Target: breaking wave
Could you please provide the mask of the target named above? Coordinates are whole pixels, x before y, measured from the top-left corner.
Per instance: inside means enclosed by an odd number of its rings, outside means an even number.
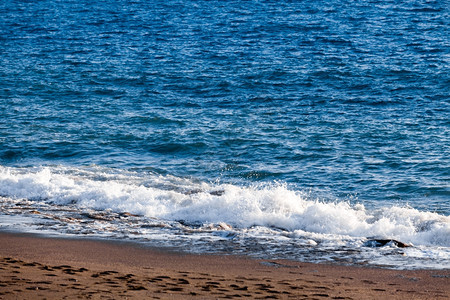
[[[306,193],[289,189],[287,185],[282,183],[270,183],[251,186],[239,186],[231,184],[210,183],[172,176],[95,168],[85,169],[72,169],[64,167],[49,167],[26,169],[0,167],[0,196],[12,199],[26,199],[35,203],[42,203],[54,205],[71,205],[82,211],[88,209],[92,210],[134,214],[147,218],[155,218],[167,221],[182,221],[189,224],[225,223],[241,229],[256,226],[281,229],[296,234],[315,234],[357,237],[375,237],[395,239],[416,245],[427,245],[450,247],[450,217],[427,211],[422,211],[406,206],[389,206],[367,209],[361,204],[351,204],[345,201],[330,202],[313,199]]]

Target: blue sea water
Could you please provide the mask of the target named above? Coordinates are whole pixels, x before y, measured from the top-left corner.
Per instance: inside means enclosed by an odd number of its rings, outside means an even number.
[[[128,239],[152,245],[175,247],[184,251],[230,253],[301,260],[376,265],[398,268],[450,268],[450,144],[449,7],[447,1],[286,1],[102,0],[42,1],[8,0],[0,2],[0,228],[54,234]],[[394,244],[378,248],[368,247],[371,238],[388,238],[414,245],[401,250]]]

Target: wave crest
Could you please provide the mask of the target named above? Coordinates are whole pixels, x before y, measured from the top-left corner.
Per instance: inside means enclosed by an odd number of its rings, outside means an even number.
[[[433,212],[422,211],[409,207],[392,206],[367,209],[361,204],[352,205],[347,202],[328,202],[309,199],[308,195],[299,191],[290,190],[286,184],[276,183],[246,187],[229,184],[214,184],[176,177],[95,168],[87,169],[73,169],[62,167],[49,167],[28,169],[0,167],[0,195],[12,199],[22,199],[56,205],[72,205],[81,210],[90,209],[105,211],[124,212],[171,221],[182,220],[189,223],[224,223],[241,228],[250,228],[254,226],[265,226],[299,234],[330,235],[356,237],[374,237],[391,238],[418,245],[430,245],[450,247],[450,218]]]

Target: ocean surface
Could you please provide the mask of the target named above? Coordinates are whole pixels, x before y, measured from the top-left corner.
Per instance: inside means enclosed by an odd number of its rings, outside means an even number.
[[[0,2],[0,230],[28,232],[60,236],[116,239],[196,253],[240,254],[271,259],[280,258],[303,261],[402,268],[450,268],[450,22],[448,1],[390,0],[322,1],[202,0],[44,0],[40,1],[6,0]],[[398,242],[411,245],[403,249]]]

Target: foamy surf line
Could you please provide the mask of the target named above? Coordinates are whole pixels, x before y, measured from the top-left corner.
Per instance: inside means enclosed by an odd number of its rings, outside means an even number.
[[[11,168],[0,166],[0,227],[4,229],[14,229],[22,231],[64,235],[88,236],[115,239],[125,239],[157,246],[177,247],[185,251],[245,254],[257,257],[279,258],[317,262],[335,262],[347,264],[364,264],[398,268],[450,268],[450,217],[435,213],[417,210],[407,206],[393,206],[368,209],[361,204],[352,205],[345,201],[329,202],[313,199],[300,191],[289,189],[286,184],[270,183],[251,186],[241,186],[230,184],[211,183],[179,177],[96,167],[74,168],[61,166],[25,168]]]

